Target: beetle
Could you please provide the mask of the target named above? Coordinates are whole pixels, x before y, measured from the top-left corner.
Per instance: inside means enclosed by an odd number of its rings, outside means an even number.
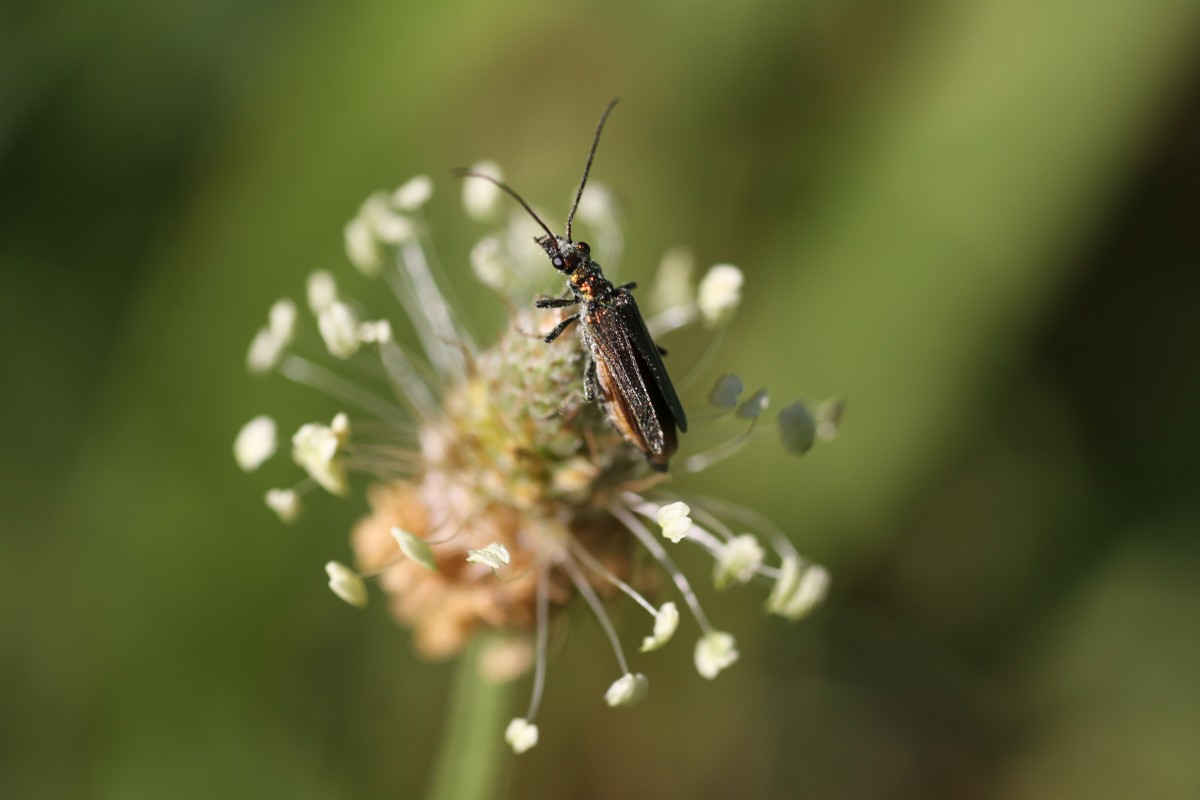
[[[572,227],[605,122],[619,99],[611,100],[601,115],[573,204],[568,215],[564,236],[556,236],[513,189],[489,175],[458,169],[456,175],[487,180],[514,198],[546,233],[533,240],[543,249],[554,268],[564,274],[569,297],[536,299],[536,308],[551,309],[579,306],[581,310],[565,318],[542,338],[550,344],[576,323],[589,358],[584,375],[584,398],[586,402],[600,401],[608,419],[625,440],[637,447],[645,456],[652,469],[665,472],[678,446],[678,432],[687,432],[687,417],[661,357],[667,353],[655,344],[633,296],[634,282],[615,286],[604,275],[599,263],[592,258],[589,244],[572,240]]]

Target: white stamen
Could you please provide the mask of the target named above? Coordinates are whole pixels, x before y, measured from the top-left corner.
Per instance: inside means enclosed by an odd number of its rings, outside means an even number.
[[[542,698],[544,687],[547,655],[549,599],[549,563],[544,558],[539,567],[536,588],[535,631],[535,662],[534,679],[530,705],[525,718],[521,722],[534,720]],[[536,743],[536,727],[533,736],[533,743]]]
[[[392,332],[390,323],[386,320],[378,320],[364,322],[359,324],[356,334],[360,342],[365,343],[380,343],[392,340]]]
[[[524,718],[514,718],[506,728],[505,739],[516,754],[522,754],[536,745],[538,741],[538,727]]]
[[[365,201],[360,210],[359,217],[365,221],[377,241],[393,245],[399,244],[414,237],[417,231],[411,220],[395,212],[392,207],[387,196],[381,192],[376,192]]]
[[[435,572],[439,570],[435,554],[426,541],[398,527],[393,527],[390,532],[398,544],[405,556],[424,567]]]
[[[816,437],[823,442],[829,442],[836,438],[844,411],[846,401],[842,398],[835,398],[818,405],[817,412]]]
[[[400,248],[398,263],[402,269],[387,272],[388,283],[409,314],[427,356],[440,375],[449,379],[462,378],[465,374],[464,350],[471,351],[474,347],[469,334],[456,323],[453,312],[433,277],[424,250],[418,240],[406,241]]]
[[[362,274],[368,277],[374,277],[378,275],[382,267],[382,259],[381,250],[369,223],[360,216],[349,221],[344,228],[344,245],[347,258]]]
[[[252,342],[247,357],[247,367],[251,373],[258,374],[271,370],[277,365],[284,351],[293,338],[295,328],[296,310],[293,302],[285,298],[274,303],[269,312],[268,325],[258,332]]]
[[[694,269],[694,260],[690,251],[682,247],[673,247],[665,253],[659,265],[652,295],[652,306],[658,314],[676,308],[684,309],[691,306],[694,301],[694,290],[692,280]]]
[[[464,181],[462,199],[464,208],[469,216],[476,220],[485,222],[494,219],[500,204],[502,190],[489,181],[478,178],[466,177]],[[499,165],[491,161],[479,161],[471,167],[471,171],[485,175],[498,180],[503,180]]]
[[[768,598],[765,608],[767,612],[779,615],[793,621],[799,620],[805,617],[823,601],[828,592],[830,577],[828,571],[820,565],[802,563],[798,556],[788,553],[783,556],[779,577]]]
[[[614,682],[605,693],[605,701],[610,707],[625,706],[635,706],[644,700],[648,692],[648,680],[644,674],[636,673],[626,673]]]
[[[637,518],[625,506],[613,504],[608,509],[642,544],[659,562],[672,579],[703,631],[711,631],[712,627],[700,606],[694,591],[686,577],[670,557],[663,546]],[[641,498],[631,494],[626,496],[640,502]]]
[[[391,424],[403,425],[406,418],[402,409],[354,383],[314,363],[293,355],[284,360],[279,371],[289,379],[301,384],[313,387],[348,405],[354,406]],[[397,347],[391,342],[381,344],[381,353],[386,369],[388,362],[387,347]]]
[[[395,190],[391,197],[391,201],[400,211],[413,212],[423,206],[431,198],[433,191],[433,182],[428,176],[418,175],[405,183]]]
[[[748,582],[763,563],[765,553],[758,541],[752,534],[744,534],[735,538],[724,545],[714,566],[713,581],[717,589],[721,590]]]
[[[656,613],[652,636],[644,637],[640,652],[648,652],[658,649],[667,643],[672,637],[678,625],[679,619],[679,612],[674,602],[666,602]]]
[[[698,292],[697,303],[701,313],[707,322],[712,325],[725,321],[731,316],[740,303],[742,286],[744,281],[743,273],[738,267],[727,264],[720,264],[711,268],[701,281]]]
[[[290,299],[284,298],[275,302],[269,311],[268,320],[269,329],[275,338],[284,342],[290,342],[294,335],[297,312],[295,304]]]
[[[500,569],[501,567],[510,563],[510,555],[506,547],[502,544],[494,542],[481,549],[472,549],[468,551],[467,561],[471,563],[479,563],[484,564],[494,570]]]
[[[314,315],[318,315],[337,300],[337,287],[334,278],[328,271],[320,270],[311,273],[307,280],[307,301],[310,309]]]
[[[729,633],[713,630],[706,633],[697,643],[694,655],[695,665],[700,675],[707,679],[713,679],[723,670],[736,662],[739,656],[734,637]]]
[[[338,562],[330,561],[326,565],[325,569],[329,578],[329,587],[337,596],[347,603],[360,608],[366,606],[368,599],[368,595],[365,583],[362,578],[357,572]]]
[[[802,402],[795,402],[780,411],[777,418],[782,444],[787,451],[795,455],[804,455],[815,443],[817,432],[816,423],[808,407]]]
[[[629,669],[615,629],[603,605],[586,579],[580,572],[573,560],[567,557],[561,563],[583,598],[588,603],[610,642],[622,673],[628,673]]]
[[[688,532],[692,526],[692,521],[689,516],[691,510],[685,502],[675,502],[662,507],[659,511],[657,517],[658,524],[662,529],[663,536],[676,544],[687,536]]]
[[[501,242],[497,237],[488,236],[478,242],[471,250],[470,259],[476,279],[494,291],[503,292],[511,288],[513,280],[511,267],[506,260]]]
[[[648,612],[656,617],[660,612],[644,597],[631,586],[622,580],[605,567],[588,552],[585,547],[572,538],[569,542],[575,555],[590,569],[616,586]],[[668,603],[663,606],[670,605],[674,609],[674,604]]]
[[[265,494],[265,504],[279,516],[280,520],[286,524],[290,524],[297,519],[301,511],[301,507],[298,494],[295,490],[272,488]]]
[[[361,343],[358,334],[358,321],[357,316],[351,307],[341,302],[334,302],[318,315],[318,329],[330,353],[340,359],[347,359],[357,351]]]
[[[719,378],[708,396],[709,404],[718,409],[727,411],[736,407],[740,396],[744,389],[744,385],[741,379],[735,374],[726,374]]]
[[[342,441],[332,427],[310,422],[302,426],[293,436],[293,460],[326,490],[336,495],[344,495],[348,490],[348,481],[344,465],[337,457]]]
[[[768,390],[764,388],[758,390],[737,408],[736,414],[737,418],[749,420],[756,419],[768,407],[769,401],[769,397]]]
[[[240,430],[235,440],[234,447],[235,458],[241,469],[247,472],[255,471],[275,453],[277,445],[277,431],[275,422],[270,416],[260,415],[247,422]]]

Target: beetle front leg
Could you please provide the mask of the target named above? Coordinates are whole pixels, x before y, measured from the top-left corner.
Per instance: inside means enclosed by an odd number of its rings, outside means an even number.
[[[547,309],[562,308],[577,304],[581,301],[573,297],[571,298],[540,298],[535,301],[535,307],[541,309]]]

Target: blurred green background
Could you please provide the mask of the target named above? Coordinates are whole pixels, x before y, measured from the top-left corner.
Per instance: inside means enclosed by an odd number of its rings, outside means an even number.
[[[1194,798],[1200,796],[1200,602],[1198,525],[1200,225],[1200,5],[1191,0],[1017,0],[789,3],[579,2],[50,2],[0,7],[0,334],[5,356],[0,491],[0,795],[7,798],[416,797],[423,793],[447,714],[452,666],[420,662],[379,604],[357,614],[328,595],[321,564],[348,555],[346,532],[362,503],[315,502],[297,527],[283,528],[260,504],[269,477],[241,475],[229,451],[243,421],[268,411],[287,425],[332,414],[332,400],[244,374],[244,350],[274,297],[300,296],[307,271],[327,267],[362,296],[342,254],[341,228],[367,194],[424,171],[439,181],[430,211],[443,262],[483,338],[502,324],[501,307],[471,279],[466,256],[479,230],[464,221],[448,169],[490,156],[535,204],[565,210],[599,109],[621,94],[594,173],[624,200],[627,277],[647,281],[666,247],[687,243],[703,265],[729,260],[747,271],[746,303],[716,362],[777,398],[847,396],[844,435],[798,462],[765,444],[678,488],[719,493],[767,513],[834,573],[832,600],[813,620],[794,626],[760,617],[761,592],[704,593],[715,623],[738,633],[743,661],[711,685],[693,672],[688,641],[639,662],[652,677],[648,703],[614,713],[600,699],[613,674],[607,647],[583,617],[551,664],[540,746],[515,762],[505,781],[520,798]]]

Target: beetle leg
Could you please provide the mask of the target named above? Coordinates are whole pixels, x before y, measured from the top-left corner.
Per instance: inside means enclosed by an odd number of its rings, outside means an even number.
[[[557,338],[573,323],[578,321],[580,317],[578,313],[566,318],[547,334],[543,338],[546,343],[551,343]]]
[[[631,291],[637,288],[637,281],[628,282],[617,287],[618,289]]]
[[[535,301],[535,307],[541,309],[545,309],[562,308],[580,303],[578,298],[570,297],[572,298],[540,298]]]
[[[588,364],[585,370],[584,381],[584,402],[589,403],[594,402],[598,394],[597,379],[597,369],[595,359],[589,359]]]
[[[668,352],[666,348],[656,344],[656,348],[661,356],[667,356]]]

